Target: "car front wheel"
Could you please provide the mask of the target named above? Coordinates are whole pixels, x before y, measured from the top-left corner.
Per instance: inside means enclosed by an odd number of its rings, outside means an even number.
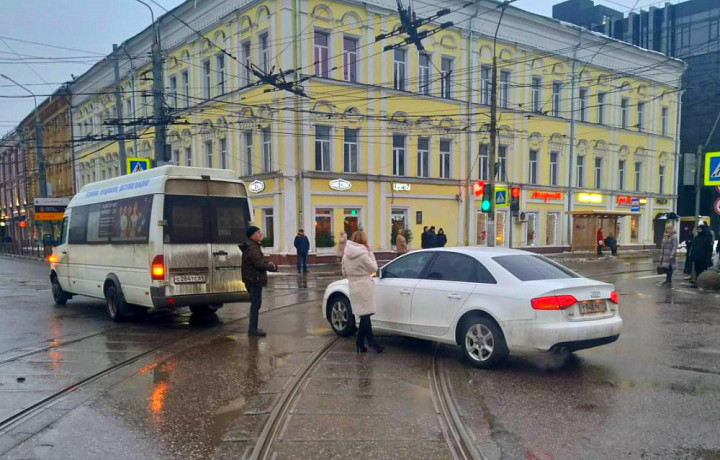
[[[339,295],[332,298],[329,303],[328,310],[328,319],[334,332],[340,336],[346,337],[350,336],[356,332],[355,319],[348,299],[344,296]]]
[[[507,359],[509,352],[503,333],[497,325],[490,319],[480,316],[476,316],[470,318],[464,322],[461,337],[461,346],[465,357],[474,367],[481,368],[493,368]]]

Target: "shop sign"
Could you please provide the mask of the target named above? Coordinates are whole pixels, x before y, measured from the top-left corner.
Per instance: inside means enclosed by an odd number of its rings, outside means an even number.
[[[579,202],[586,203],[602,203],[603,201],[603,195],[599,194],[589,193],[580,193],[577,195],[577,199]]]
[[[60,221],[63,219],[64,213],[69,202],[69,198],[34,198],[35,221],[50,221],[48,222]]]
[[[249,184],[248,189],[253,193],[258,193],[262,192],[265,188],[265,183],[262,181],[256,180]]]
[[[351,182],[344,179],[337,179],[330,181],[329,185],[331,189],[338,191],[345,191],[350,189],[352,185]]]
[[[409,191],[411,190],[411,186],[410,184],[402,183],[393,183],[393,191]]]
[[[422,224],[423,214],[422,216],[422,211],[416,211],[416,224]]]
[[[546,204],[550,200],[562,200],[563,198],[562,192],[548,192],[535,190],[532,194],[531,198],[536,199],[543,200]]]
[[[668,199],[664,198],[656,198],[656,204],[660,205],[664,205],[668,204]]]
[[[636,197],[627,195],[629,196],[617,196],[616,201],[616,206],[633,206],[633,204],[636,200],[638,205],[644,205],[647,203],[647,199],[644,197]]]
[[[633,197],[631,201],[631,212],[639,212],[640,210],[640,199],[637,197]]]

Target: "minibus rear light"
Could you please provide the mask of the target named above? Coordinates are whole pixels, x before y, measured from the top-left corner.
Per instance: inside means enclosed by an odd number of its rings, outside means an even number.
[[[157,255],[153,260],[151,266],[151,276],[152,280],[157,281],[161,281],[165,279],[165,275],[164,256],[162,255]]]

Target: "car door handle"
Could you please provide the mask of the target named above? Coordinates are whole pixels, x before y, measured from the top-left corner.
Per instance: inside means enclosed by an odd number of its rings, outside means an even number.
[[[225,251],[223,250],[219,250],[221,251],[213,252],[214,257],[215,256],[226,256],[229,254]]]
[[[461,299],[461,295],[454,293],[453,294],[449,294],[448,297],[450,299],[457,299],[457,300]]]
[[[400,294],[405,295],[409,295],[411,294],[411,290],[409,289],[401,289],[400,292]]]

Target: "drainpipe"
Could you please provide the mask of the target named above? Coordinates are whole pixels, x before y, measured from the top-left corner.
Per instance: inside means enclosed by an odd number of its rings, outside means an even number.
[[[570,213],[572,209],[573,179],[574,148],[575,144],[575,103],[576,81],[576,62],[577,52],[582,43],[582,37],[583,29],[579,29],[578,45],[574,48],[571,70],[571,92],[570,125],[569,160],[568,186],[567,197],[567,243],[572,249],[572,216]]]
[[[472,170],[474,164],[472,160],[473,154],[472,131],[473,131],[472,106],[473,82],[473,59],[474,29],[473,30],[474,23],[479,13],[479,2],[474,15],[471,17],[469,27],[470,31],[468,48],[467,52],[468,56],[468,65],[469,69],[467,81],[467,113],[468,126],[467,133],[467,158],[468,178],[465,182],[466,210],[466,216],[464,228],[464,244],[470,246],[470,228],[474,205],[470,188]]]

